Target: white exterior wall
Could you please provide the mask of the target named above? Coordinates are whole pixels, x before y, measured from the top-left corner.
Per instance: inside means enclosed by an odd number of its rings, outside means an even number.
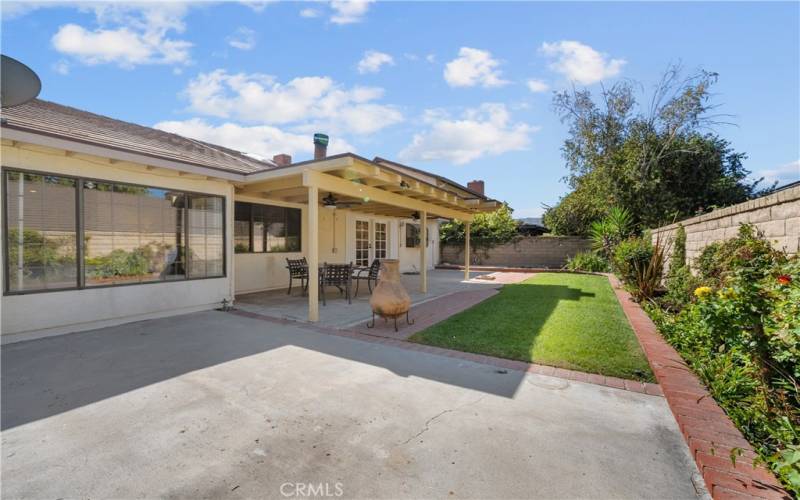
[[[400,240],[399,255],[401,272],[418,272],[420,269],[420,248],[405,248],[405,228],[400,226],[398,233]],[[439,262],[439,222],[430,220],[427,223],[428,229],[427,264],[429,270],[433,269]],[[402,220],[407,223],[419,223],[410,219]]]
[[[347,263],[355,261],[355,221],[359,219],[388,223],[388,258],[399,258],[401,272],[419,271],[420,248],[405,248],[405,232],[404,223],[413,223],[413,220],[378,216],[341,209],[331,210],[320,208],[319,224],[320,232],[319,239],[320,263]],[[262,253],[254,254],[242,253],[234,255],[235,291],[239,294],[286,288],[288,284],[288,275],[285,258],[296,259],[306,255],[308,234],[305,205],[288,203],[252,197],[237,196],[235,201],[242,201],[299,208],[303,210],[302,219],[301,252],[281,253]],[[439,221],[429,221],[428,269],[433,269],[439,262]]]
[[[0,303],[1,328],[0,337],[3,343],[102,327],[131,321],[191,312],[219,307],[223,299],[231,300],[233,296],[232,222],[233,206],[233,186],[224,181],[207,179],[198,175],[179,176],[177,172],[164,169],[147,170],[145,165],[125,162],[111,163],[103,158],[78,154],[67,156],[64,151],[2,140],[2,167],[136,184],[224,196],[226,200],[226,277],[89,289],[35,293],[20,295],[4,295]]]

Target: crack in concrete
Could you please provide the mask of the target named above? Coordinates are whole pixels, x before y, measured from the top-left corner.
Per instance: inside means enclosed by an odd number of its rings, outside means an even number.
[[[446,409],[431,417],[426,421],[423,428],[417,433],[401,443],[396,446],[401,446],[405,445],[409,443],[413,440],[417,438],[429,430],[432,423],[439,418],[446,414],[454,412],[462,409],[466,407],[478,404],[479,402],[483,400],[485,396],[481,396],[481,397],[474,401],[466,403],[455,408]]]

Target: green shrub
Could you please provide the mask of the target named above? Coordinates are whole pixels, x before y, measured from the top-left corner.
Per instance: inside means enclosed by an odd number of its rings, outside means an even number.
[[[90,270],[89,274],[94,277],[101,278],[142,276],[151,273],[160,271],[163,266],[166,253],[172,248],[170,245],[152,242],[129,251],[121,249],[116,249],[106,255],[87,259],[86,264]]]
[[[687,289],[691,283],[704,285],[695,290],[696,296],[677,315],[650,305],[648,309],[662,334],[681,354],[706,385],[711,393],[773,471],[795,495],[800,494],[800,394],[797,389],[800,378],[800,259],[775,251],[751,226],[742,226],[736,238],[710,246],[696,261],[700,276],[694,280],[684,271],[670,273],[674,284],[669,293],[679,294],[678,281]]]
[[[775,250],[771,246],[755,228],[748,224],[741,224],[737,237],[721,242],[713,243],[705,247],[695,262],[698,275],[704,283],[710,286],[720,286],[731,273],[740,268],[751,267],[754,262],[764,260],[771,262],[776,259],[780,259],[782,254]]]
[[[633,234],[633,224],[631,214],[625,209],[621,209],[616,207],[612,207],[604,218],[592,223],[590,229],[590,236],[592,240],[592,249],[606,259],[611,258],[615,248],[619,243]]]
[[[650,241],[639,237],[634,237],[621,241],[614,250],[613,257],[613,265],[615,270],[626,284],[633,285],[637,282],[637,274],[636,269],[645,266],[650,260],[653,254],[653,248]]]
[[[599,255],[593,252],[582,252],[569,259],[566,265],[567,269],[574,271],[597,272],[605,272],[609,271],[609,266],[607,261]]]
[[[674,270],[677,271],[685,267],[686,267],[686,235],[685,228],[679,224],[674,237],[672,252],[670,259],[670,271]]]
[[[678,311],[687,305],[692,299],[694,289],[701,285],[698,278],[692,275],[686,261],[686,232],[682,225],[679,225],[675,235],[669,269],[665,280],[666,290],[666,294],[659,299],[662,306],[670,310]]]
[[[688,266],[683,266],[677,269],[670,268],[667,278],[665,280],[666,292],[664,296],[659,299],[660,304],[666,309],[674,311],[679,311],[693,300],[693,291],[702,284],[699,278],[693,275]]]

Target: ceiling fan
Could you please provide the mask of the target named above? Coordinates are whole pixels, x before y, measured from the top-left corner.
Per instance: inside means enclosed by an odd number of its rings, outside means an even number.
[[[353,206],[360,205],[364,202],[342,202],[337,199],[333,194],[329,192],[322,200],[323,207],[329,209],[343,208],[345,209]]]

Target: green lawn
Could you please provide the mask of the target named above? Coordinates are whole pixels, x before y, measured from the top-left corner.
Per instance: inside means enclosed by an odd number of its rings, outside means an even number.
[[[521,283],[504,286],[498,295],[412,336],[411,341],[430,345],[624,378],[653,381],[652,372],[621,307],[607,279],[601,276],[560,273],[540,273]]]

